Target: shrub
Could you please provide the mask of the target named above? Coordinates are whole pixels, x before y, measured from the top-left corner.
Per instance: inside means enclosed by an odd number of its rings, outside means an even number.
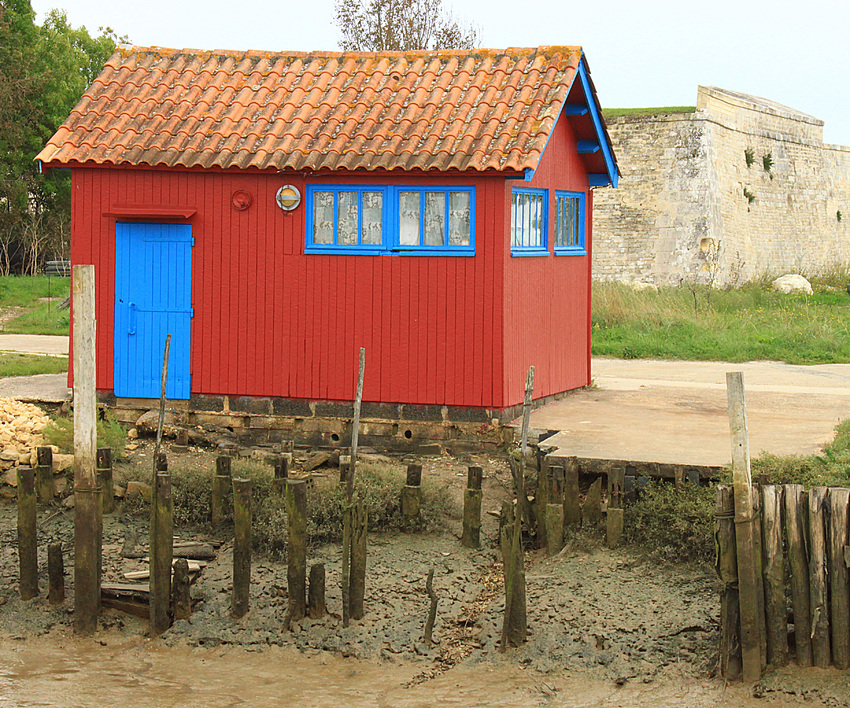
[[[46,425],[42,433],[47,445],[56,445],[62,453],[70,454],[74,453],[74,431],[73,416],[66,418],[55,418]],[[113,460],[119,460],[123,454],[126,441],[126,432],[121,424],[108,417],[97,421],[97,446],[112,449]]]

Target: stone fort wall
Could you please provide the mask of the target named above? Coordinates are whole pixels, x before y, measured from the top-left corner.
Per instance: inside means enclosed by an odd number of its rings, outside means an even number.
[[[733,285],[767,274],[800,273],[811,275],[850,265],[850,148],[822,143],[822,121],[764,99],[710,87],[699,87],[696,111],[689,113],[623,116],[608,119],[607,123],[622,174],[619,188],[595,190],[593,220],[593,266],[595,279],[670,284],[691,281]]]

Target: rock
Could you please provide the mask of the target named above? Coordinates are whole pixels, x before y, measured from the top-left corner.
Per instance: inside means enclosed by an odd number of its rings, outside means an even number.
[[[633,290],[637,292],[648,291],[657,292],[658,288],[655,284],[651,283],[643,282],[633,282],[628,284]]]
[[[150,503],[152,494],[150,485],[141,482],[131,481],[127,484],[125,495],[127,499],[133,499],[140,496]]]
[[[54,492],[54,497],[61,496],[65,493],[68,487],[68,482],[65,476],[61,476],[54,478],[53,482]]]
[[[135,428],[130,428],[127,433],[127,438],[133,440],[137,439],[138,437],[138,432],[136,428],[134,427]]]
[[[53,454],[53,466],[54,472],[61,472],[72,469],[74,465],[74,455],[70,454]]]
[[[13,487],[17,487],[18,480],[17,479],[17,468],[12,468],[3,472],[1,477],[0,477],[5,484]]]
[[[146,433],[155,434],[158,426],[159,414],[159,410],[153,410],[145,413],[136,420],[135,427],[137,431],[137,435]],[[173,413],[169,412],[165,412],[163,419],[163,425],[162,432],[164,436],[172,437],[176,435],[177,427],[177,422]]]
[[[126,488],[120,485],[115,484],[113,487],[114,498],[124,498],[126,493]]]
[[[303,465],[303,469],[306,471],[312,470],[326,464],[331,458],[331,454],[327,452],[317,452],[308,456]]]
[[[63,500],[63,505],[69,509],[74,508],[75,504],[75,495],[71,494]]]
[[[787,274],[775,279],[772,283],[773,289],[784,294],[796,294],[800,293],[812,295],[813,290],[808,280],[803,276],[796,274]]]
[[[0,454],[0,460],[7,462],[18,463],[20,456],[18,452],[11,448],[5,448]]]

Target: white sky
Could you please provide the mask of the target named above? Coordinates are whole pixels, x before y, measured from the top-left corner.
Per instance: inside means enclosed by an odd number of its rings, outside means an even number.
[[[533,0],[443,0],[456,17],[479,25],[483,46],[494,48],[563,44],[584,46],[602,107],[695,105],[697,85],[712,85],[768,98],[825,121],[824,138],[827,143],[850,145],[850,2],[846,0],[736,0],[705,0],[695,3],[654,0],[588,0],[574,3]],[[65,9],[70,23],[95,33],[99,26],[109,26],[138,45],[205,49],[336,50],[338,33],[333,21],[334,0],[271,3],[255,0],[186,2],[182,0],[148,0],[142,4],[116,0],[32,0],[40,22],[51,7]]]

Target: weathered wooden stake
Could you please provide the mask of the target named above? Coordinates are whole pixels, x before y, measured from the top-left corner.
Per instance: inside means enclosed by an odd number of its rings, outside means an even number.
[[[601,493],[602,479],[600,476],[591,484],[582,506],[582,526],[593,528],[600,524],[602,518],[601,503]]]
[[[429,648],[433,643],[432,635],[435,622],[438,602],[438,597],[433,587],[433,582],[434,570],[432,567],[429,571],[426,582],[426,593],[430,600],[429,610],[425,625],[423,637],[425,643]]]
[[[758,616],[760,620],[759,643],[761,666],[763,672],[767,665],[767,626],[765,610],[765,586],[763,558],[762,526],[761,496],[758,488],[754,487],[753,492],[754,516],[753,520],[755,556],[758,589],[756,597],[758,610]]]
[[[619,545],[621,539],[624,531],[624,509],[620,507],[608,507],[606,515],[606,544],[609,548],[613,548]]]
[[[286,483],[289,476],[289,455],[279,455],[274,458],[273,464],[274,468],[273,490],[279,494],[284,494],[286,487]]]
[[[170,626],[171,590],[171,578],[173,555],[173,506],[171,476],[164,470],[157,473],[153,490],[151,515],[152,519],[149,554],[150,558],[150,633],[155,636],[167,630]],[[161,457],[157,467],[167,467]]]
[[[346,489],[346,506],[343,517],[342,570],[341,579],[342,589],[342,610],[343,627],[348,627],[352,613],[351,589],[353,584],[352,575],[352,535],[354,531],[354,516],[353,501],[354,479],[356,471],[356,464],[360,417],[362,401],[363,383],[365,371],[365,347],[360,349],[357,385],[352,426],[352,446],[350,459],[347,465],[341,460],[340,467],[341,481],[345,479]]]
[[[251,531],[252,519],[251,500],[252,482],[248,479],[233,479],[233,510],[234,532],[233,573],[233,585],[231,611],[234,618],[241,618],[248,612],[249,606],[251,566]]]
[[[739,622],[739,599],[737,579],[737,549],[735,536],[733,485],[724,484],[717,487],[715,526],[717,541],[717,551],[716,568],[721,584],[721,611],[720,666],[721,676],[729,680],[737,680],[740,676],[742,667]]]
[[[784,491],[787,549],[790,574],[796,656],[797,665],[807,667],[812,665],[811,620],[809,589],[807,542],[806,534],[807,498],[802,485],[785,485]]]
[[[287,573],[288,587],[288,600],[292,609],[290,615],[292,621],[298,621],[306,615],[307,583],[306,556],[307,503],[306,488],[306,481],[302,479],[289,479],[287,483],[288,490],[285,495],[288,520],[288,547],[287,551],[288,561]]]
[[[578,463],[577,458],[573,457],[568,459],[568,463],[565,471],[564,494],[564,522],[565,528],[574,528],[579,526],[581,522],[581,504],[579,496]]]
[[[111,448],[98,448],[96,454],[97,472],[102,492],[103,513],[108,514],[113,513],[115,505],[113,471],[112,452]]]
[[[521,528],[521,517],[509,501],[505,501],[502,506],[500,521],[500,544],[504,568],[505,610],[500,647],[503,652],[508,646],[518,647],[525,642],[527,630],[526,599],[526,590]]]
[[[825,502],[827,491],[826,487],[817,487],[809,490],[808,496],[809,506],[809,531],[810,535],[809,554],[809,578],[813,664],[821,668],[826,668],[831,664],[829,617],[825,522]]]
[[[840,670],[850,669],[850,585],[848,585],[848,571],[845,559],[845,551],[848,541],[848,503],[850,503],[850,488],[830,488],[829,493],[830,548],[829,559],[829,571],[831,610],[830,628],[831,626],[833,665]]]
[[[41,446],[37,448],[37,484],[39,500],[43,503],[53,502],[54,496],[53,452],[51,447],[47,446]]]
[[[60,604],[64,603],[65,597],[64,566],[62,545],[57,543],[48,545],[48,600],[53,604]]]
[[[421,506],[421,481],[422,469],[421,465],[411,464],[407,468],[407,479],[406,484],[401,493],[401,511],[403,520],[407,526],[418,520]]]
[[[30,600],[38,595],[37,528],[37,508],[34,473],[30,467],[19,467],[17,471],[17,504],[18,518],[17,525],[19,566],[20,572],[19,587],[22,600]]]
[[[530,422],[530,415],[533,392],[534,376],[535,370],[533,365],[528,369],[525,387],[521,436],[521,453],[522,467],[524,470],[524,464],[527,453],[527,446],[528,430]]]
[[[174,574],[173,572],[171,603],[171,614],[174,621],[181,620],[187,620],[190,618],[192,609],[191,604],[191,594],[190,589],[191,585],[189,575],[189,566],[188,561],[184,558],[178,558],[173,565]]]
[[[563,535],[564,531],[563,516],[563,504],[553,503],[548,503],[545,509],[545,535],[548,555],[553,556],[559,553],[563,546]]]
[[[760,678],[762,667],[760,634],[764,626],[764,619],[759,610],[759,568],[761,559],[756,554],[758,535],[756,530],[747,426],[746,407],[742,372],[727,372],[727,393],[731,438],[736,534],[743,677],[745,681],[754,682]]]
[[[625,482],[625,468],[621,466],[617,466],[609,469],[607,477],[608,508],[622,508]]]
[[[95,270],[93,265],[74,265],[72,273],[73,308],[74,431],[74,456],[75,534],[74,629],[80,635],[92,635],[96,630],[100,591],[100,562],[101,550],[99,542],[101,532],[99,527],[100,491],[97,480],[95,460],[97,403],[95,390],[96,372]]]
[[[324,563],[316,563],[310,567],[308,597],[308,614],[311,619],[321,619],[326,615],[325,576],[326,576]]]
[[[231,457],[222,455],[217,457],[216,462],[216,473],[213,479],[212,490],[211,515],[211,522],[215,527],[223,523],[227,514],[227,498],[230,491],[232,482],[231,475]]]
[[[788,663],[787,616],[781,518],[782,498],[782,489],[773,485],[765,485],[761,487],[762,495],[762,523],[765,599],[767,654],[767,663],[775,667],[783,666]]]
[[[349,591],[350,617],[354,619],[361,619],[364,615],[364,609],[366,578],[367,546],[367,531],[368,525],[367,512],[361,499],[353,505],[352,515],[351,548],[350,583]]]
[[[468,481],[464,496],[463,527],[461,543],[464,547],[473,548],[480,548],[480,542],[482,490],[483,469],[478,466],[469,466],[468,471]]]
[[[538,468],[537,471],[537,487],[534,494],[534,513],[537,523],[535,531],[537,548],[548,548],[547,531],[547,521],[546,519],[547,509],[550,499],[549,495],[550,489],[550,473],[549,462],[547,458],[538,456],[537,461]]]

